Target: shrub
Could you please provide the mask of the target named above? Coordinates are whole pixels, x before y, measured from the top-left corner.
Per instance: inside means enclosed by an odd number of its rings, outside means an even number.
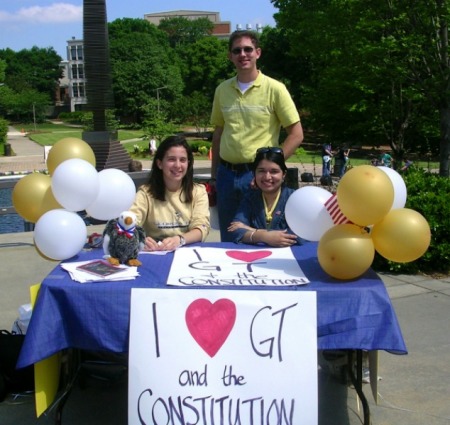
[[[86,131],[93,131],[93,113],[90,111],[75,111],[73,112],[61,112],[58,117],[60,120],[68,123],[82,125]],[[106,112],[107,130],[114,130],[118,128],[119,124],[114,115],[114,111],[108,109]]]
[[[209,150],[207,146],[200,146],[198,149],[199,153],[204,156],[206,156],[208,154],[208,150]]]
[[[0,118],[0,143],[6,143],[7,137],[8,125],[8,121],[2,118]]]
[[[85,131],[93,131],[94,127],[93,113],[89,111],[83,111],[83,114],[81,116],[81,121]],[[106,110],[105,115],[106,113],[106,126],[108,131],[116,130],[118,128],[119,124],[118,120],[115,117],[113,110]]]
[[[405,207],[415,210],[424,216],[430,226],[431,232],[431,240],[430,245],[427,251],[421,258],[409,263],[397,263],[386,260],[377,254],[373,266],[376,271],[390,271],[409,274],[420,272],[427,273],[439,273],[448,274],[450,270],[450,241],[448,238],[448,232],[450,228],[450,204],[449,200],[450,186],[450,179],[446,177],[441,177],[436,174],[430,173],[422,169],[411,168],[403,175],[407,189],[407,199]]]
[[[302,147],[300,147],[295,150],[295,155],[296,157],[300,157],[306,155],[306,150]]]
[[[211,143],[204,141],[196,140],[198,141],[193,141],[189,143],[189,144],[191,148],[194,153],[199,153],[202,155],[207,155],[209,150],[211,146]]]
[[[60,120],[66,122],[74,124],[81,124],[82,122],[83,117],[86,113],[87,112],[79,111],[76,111],[72,112],[61,112],[58,117]]]

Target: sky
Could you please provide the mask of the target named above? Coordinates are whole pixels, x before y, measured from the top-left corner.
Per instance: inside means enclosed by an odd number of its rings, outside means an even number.
[[[34,46],[41,48],[53,47],[63,59],[67,59],[66,47],[67,41],[74,37],[81,40],[83,36],[82,15],[83,0],[67,0],[58,2],[58,0],[0,0],[0,49],[11,48],[14,52],[23,49],[30,49]],[[245,28],[248,23],[255,29],[257,24],[275,26],[273,16],[277,11],[269,0],[248,0],[244,1],[234,0],[193,0],[189,1],[175,0],[151,0],[147,2],[140,0],[106,0],[108,22],[122,18],[143,18],[144,14],[177,10],[197,10],[219,12],[221,21],[230,21],[232,32],[239,23]]]

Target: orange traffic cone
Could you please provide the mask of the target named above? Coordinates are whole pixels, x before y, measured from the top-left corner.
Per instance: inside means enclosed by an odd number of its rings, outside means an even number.
[[[208,159],[211,160],[212,160],[212,150],[210,147],[208,154]]]

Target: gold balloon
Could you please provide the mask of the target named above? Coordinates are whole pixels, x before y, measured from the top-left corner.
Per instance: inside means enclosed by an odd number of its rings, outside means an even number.
[[[375,252],[373,243],[370,236],[365,230],[358,226],[351,224],[341,224],[333,227],[324,233],[319,242],[318,247],[318,257],[319,263],[324,271],[334,278],[342,280],[355,279],[364,273],[371,265],[373,261]]]
[[[71,137],[67,138],[63,138],[53,145],[49,152],[47,160],[47,168],[50,174],[52,175],[57,166],[66,160],[76,158],[85,160],[95,167],[96,165],[96,159],[93,151],[89,144],[80,139]]]
[[[423,255],[428,248],[431,240],[431,233],[429,225],[425,218],[419,212],[406,208],[401,208],[390,211],[379,223],[374,225],[371,235],[377,252],[388,260],[401,263],[414,261]]]
[[[16,211],[21,217],[30,222],[35,223],[45,213],[53,209],[63,208],[55,199],[51,188],[51,180],[50,176],[38,173],[34,173],[26,176],[19,180],[15,185],[12,194],[12,202]]]
[[[337,188],[337,196],[338,204],[343,214],[354,223],[363,226],[374,224],[381,220],[390,210],[393,204],[394,198],[394,188],[390,179],[386,173],[376,167],[369,165],[362,165],[353,168],[346,173],[340,181]]]

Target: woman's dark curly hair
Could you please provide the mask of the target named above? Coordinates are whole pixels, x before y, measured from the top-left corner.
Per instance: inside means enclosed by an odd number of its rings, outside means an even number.
[[[183,178],[182,183],[182,188],[180,196],[184,194],[184,198],[183,202],[188,203],[192,202],[193,196],[193,155],[192,150],[184,137],[179,135],[173,135],[165,139],[158,147],[153,160],[149,181],[147,187],[148,192],[156,199],[163,201],[165,201],[165,185],[162,170],[157,165],[157,160],[162,161],[167,151],[173,147],[181,146],[186,150],[188,161],[188,166],[186,174]]]

